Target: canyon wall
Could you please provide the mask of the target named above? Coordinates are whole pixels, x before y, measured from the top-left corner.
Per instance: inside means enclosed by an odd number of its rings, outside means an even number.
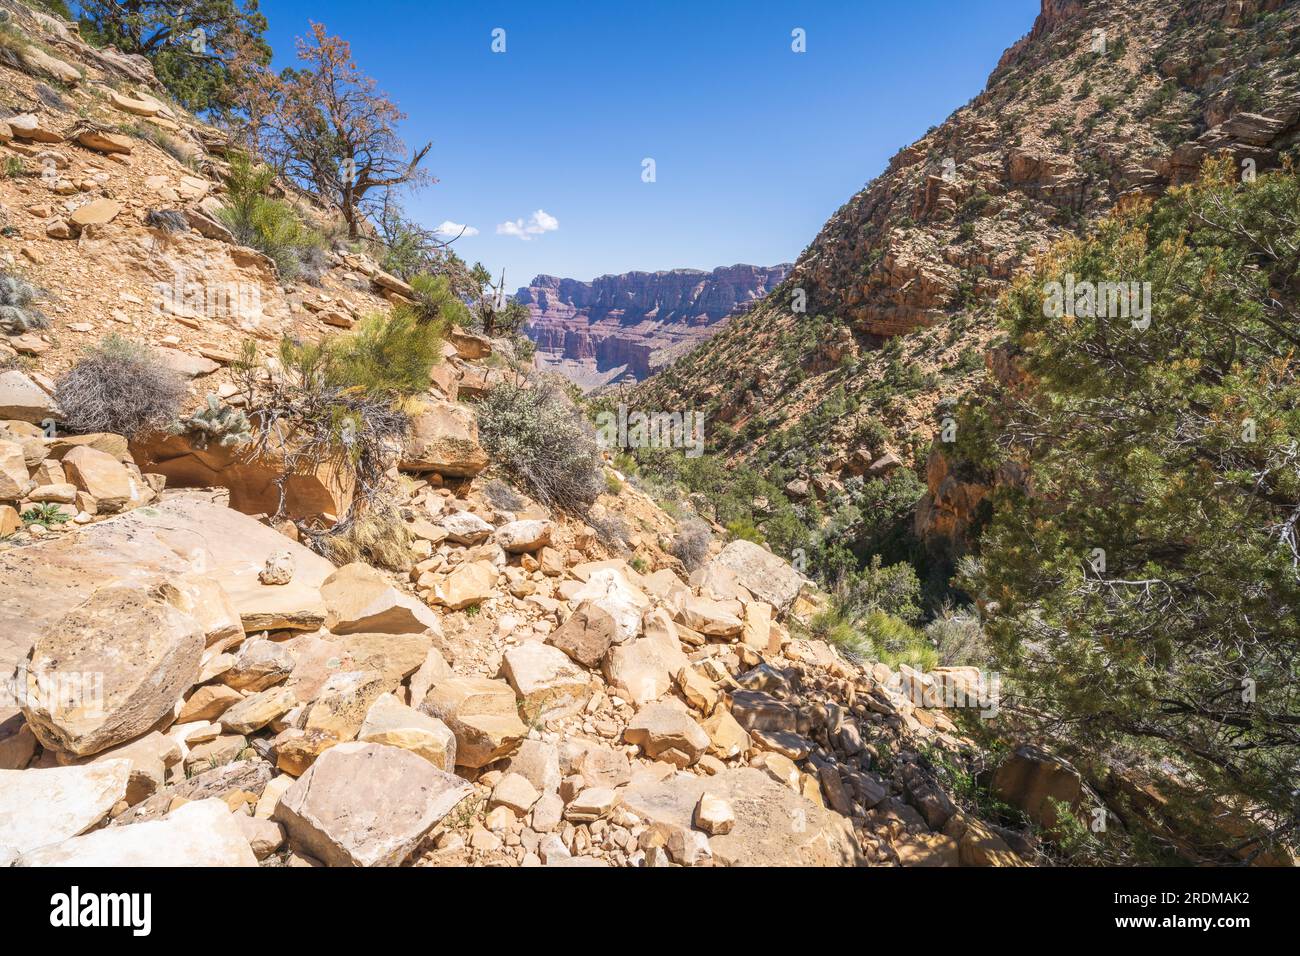
[[[529,338],[537,344],[537,366],[562,372],[586,391],[616,381],[640,381],[713,334],[724,320],[748,308],[781,282],[790,271],[790,264],[762,267],[742,264],[706,271],[687,269],[600,276],[591,282],[541,275],[516,293],[516,299],[528,307],[531,315],[526,327]]]

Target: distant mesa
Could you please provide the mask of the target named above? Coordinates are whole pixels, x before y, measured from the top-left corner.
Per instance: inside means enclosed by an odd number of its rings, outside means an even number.
[[[531,312],[525,333],[537,346],[536,365],[565,375],[585,391],[619,382],[645,379],[715,333],[729,317],[745,311],[786,278],[793,264],[785,263],[769,267],[739,264],[707,271],[688,269],[601,276],[588,282],[540,274],[515,295]]]

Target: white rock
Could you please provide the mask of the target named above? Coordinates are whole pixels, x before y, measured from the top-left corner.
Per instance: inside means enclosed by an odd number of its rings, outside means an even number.
[[[102,821],[117,803],[125,798],[132,765],[129,759],[116,759],[79,766],[0,771],[0,846],[9,846],[19,853],[58,843],[85,832]]]
[[[257,862],[252,849],[225,802],[219,799],[207,799],[184,804],[160,820],[106,828],[22,855],[17,862],[17,866],[130,867],[254,867]]]

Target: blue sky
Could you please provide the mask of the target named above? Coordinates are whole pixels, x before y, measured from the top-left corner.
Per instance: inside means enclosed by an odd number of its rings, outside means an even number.
[[[424,224],[462,223],[479,230],[455,245],[463,257],[506,272],[511,291],[540,272],[587,280],[604,273],[792,261],[839,206],[882,170],[889,157],[978,93],[1003,50],[1030,29],[1040,0],[934,0],[830,2],[595,2],[386,2],[382,0],[264,0],[277,67],[293,63],[293,41],[314,19],[351,42],[355,59],[409,115],[401,130],[408,145],[434,141],[426,166],[440,181],[407,199],[408,210]],[[806,53],[792,52],[792,29],[806,30]],[[505,29],[506,53],[492,53],[492,30]],[[641,181],[645,158],[655,160],[655,183]]]

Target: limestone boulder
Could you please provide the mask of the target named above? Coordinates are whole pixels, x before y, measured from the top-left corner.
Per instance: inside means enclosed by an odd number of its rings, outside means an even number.
[[[310,701],[317,697],[330,677],[338,673],[352,671],[373,671],[381,676],[385,691],[395,690],[404,679],[413,674],[436,652],[432,647],[435,632],[392,634],[360,634],[336,635],[325,633],[299,636],[284,643],[293,660],[293,668],[287,684],[302,701]]]
[[[99,198],[78,207],[69,215],[68,221],[76,232],[88,226],[102,226],[112,222],[122,210],[122,204],[113,199],[105,198]]]
[[[168,769],[180,762],[183,756],[181,746],[172,738],[157,731],[152,731],[144,736],[101,752],[90,758],[78,758],[62,753],[56,754],[56,758],[60,764],[67,766],[92,763],[99,764],[117,760],[127,760],[130,766],[127,789],[124,799],[126,803],[134,806],[166,787]]]
[[[441,720],[431,717],[403,704],[392,693],[384,693],[372,704],[357,737],[358,741],[398,747],[416,754],[441,770],[451,773],[455,768],[456,742],[454,734]]]
[[[39,425],[48,420],[62,420],[63,414],[53,397],[42,389],[25,373],[15,368],[0,372],[0,420],[15,420]]]
[[[177,722],[181,724],[202,721],[214,721],[230,708],[244,699],[242,694],[233,688],[220,684],[209,684],[198,688],[187,700],[178,715]]]
[[[133,147],[132,139],[128,136],[100,129],[88,128],[79,131],[76,135],[76,143],[88,149],[107,154],[131,155]]]
[[[502,777],[493,789],[489,802],[489,809],[503,806],[509,809],[518,817],[523,817],[530,811],[541,795],[528,779],[517,773],[509,772]]]
[[[756,598],[772,606],[780,614],[789,609],[805,584],[805,579],[787,562],[755,543],[741,539],[730,542],[712,561],[733,573],[736,580]]]
[[[0,499],[17,500],[24,497],[31,482],[29,478],[23,447],[16,442],[0,440]]]
[[[295,469],[288,467],[285,459],[296,451],[297,443],[291,432],[272,436],[268,449],[258,456],[250,458],[246,448],[209,443],[205,448],[196,447],[187,435],[153,433],[131,440],[131,452],[142,471],[165,475],[170,488],[223,488],[229,491],[230,507],[245,514],[276,514],[280,506],[281,488],[277,481],[288,471],[290,475],[283,483],[285,513],[289,518],[333,520],[348,510],[356,488],[351,473],[337,461],[329,460],[314,466],[302,464]]]
[[[471,545],[485,541],[493,532],[492,526],[480,517],[469,511],[450,512],[440,520],[439,526],[444,530],[446,539],[456,544]]]
[[[363,563],[357,562],[342,567],[329,576],[321,586],[321,595],[326,607],[326,627],[335,634],[362,633],[419,633],[439,626],[436,614],[420,601],[400,592],[378,571]]]
[[[552,742],[528,738],[522,741],[517,750],[509,759],[508,772],[522,776],[541,794],[557,792],[561,782],[561,773],[557,746]]]
[[[640,632],[642,614],[650,606],[650,600],[641,590],[632,584],[620,569],[610,567],[592,571],[583,585],[574,592],[569,600],[576,606],[587,600],[606,612],[615,621],[614,643],[624,643],[637,637]]]
[[[325,752],[296,783],[285,792],[274,810],[273,819],[284,825],[294,848],[333,866],[398,866],[406,860],[441,819],[474,790],[469,783],[434,766],[431,762],[403,748],[371,743],[341,744]]]
[[[460,610],[483,602],[494,596],[498,573],[496,568],[490,561],[470,561],[457,566],[443,578],[435,583],[429,597],[432,602],[452,610]]]
[[[125,579],[142,580],[156,577],[198,576],[222,587],[247,632],[290,629],[317,630],[325,616],[318,587],[334,567],[322,557],[290,541],[273,529],[228,507],[208,493],[183,492],[86,527],[71,535],[62,535],[19,549],[0,552],[0,672],[11,673],[40,633],[69,611],[86,601],[97,588]],[[256,578],[270,552],[288,547],[293,552],[296,569],[294,581],[286,586],[265,586]],[[199,603],[211,609],[211,599]],[[202,625],[214,633],[214,624]]]
[[[219,676],[223,684],[238,691],[258,693],[285,681],[293,671],[295,664],[294,656],[285,645],[263,638],[246,642],[240,649],[231,667]]]
[[[463,359],[474,360],[485,358],[492,353],[492,347],[491,340],[485,336],[454,328],[448,332],[448,340],[455,349],[458,356]]]
[[[728,759],[748,753],[752,745],[751,737],[726,708],[718,708],[704,720],[701,725],[710,738],[710,753],[722,759]]]
[[[17,679],[23,692],[22,709],[34,734],[45,746],[84,757],[141,735],[170,712],[198,677],[205,640],[202,628],[194,618],[180,608],[177,589],[165,584],[148,589],[123,585],[102,588],[38,636]]]
[[[639,706],[658,699],[671,689],[675,676],[688,666],[689,662],[681,647],[676,628],[663,608],[654,608],[645,615],[644,635],[630,642],[612,646],[604,661],[603,670],[606,681]]]
[[[8,847],[19,853],[58,843],[85,832],[102,822],[117,803],[126,798],[131,765],[129,760],[120,759],[80,766],[37,768],[26,770],[0,770],[0,847]]]
[[[692,765],[710,747],[710,739],[703,729],[686,711],[669,703],[653,703],[639,709],[624,732],[626,742],[640,746],[648,758],[661,760],[682,768]]]
[[[1021,810],[1033,821],[1049,831],[1055,827],[1059,819],[1054,801],[1058,801],[1073,810],[1077,810],[1084,800],[1084,785],[1080,774],[1066,762],[1045,750],[1032,745],[1022,745],[1004,757],[995,769],[990,784],[990,790],[996,797]]]
[[[34,45],[27,45],[19,54],[22,61],[30,70],[38,74],[47,74],[61,83],[75,85],[82,80],[82,74],[77,68]]]
[[[502,681],[472,677],[453,677],[436,683],[426,695],[420,706],[421,712],[443,721],[452,731],[456,738],[456,761],[458,766],[478,768],[510,753],[527,733],[528,727],[520,720],[514,689]]]
[[[412,416],[410,437],[403,452],[400,467],[404,470],[418,472],[436,472],[444,476],[465,478],[477,475],[489,462],[488,456],[479,443],[476,412],[468,406],[446,401],[435,401],[426,404]]]
[[[62,459],[62,466],[69,481],[79,489],[94,498],[102,511],[113,512],[140,502],[142,498],[141,490],[135,479],[122,463],[111,455],[88,446],[80,446],[69,451]]]
[[[593,668],[600,666],[612,644],[617,630],[617,625],[614,619],[608,612],[592,601],[584,601],[575,608],[562,625],[547,637],[547,643],[559,649],[584,667]]]
[[[248,696],[222,713],[219,721],[223,729],[231,733],[248,735],[263,728],[292,709],[297,702],[294,692],[285,686],[281,685]]]
[[[669,833],[691,831],[697,810],[705,794],[727,805],[735,818],[726,833],[718,833],[708,840],[714,863],[726,866],[855,866],[863,861],[850,821],[799,795],[756,768],[728,769],[709,777],[679,773],[661,781],[631,784],[623,794],[622,806],[652,826],[664,827]]]
[[[759,653],[774,656],[780,651],[779,642],[773,643],[772,606],[762,601],[755,600],[745,604],[741,640],[749,648]]]
[[[33,114],[26,113],[7,118],[5,121],[15,138],[36,142],[49,143],[63,142],[63,136],[47,126]]]
[[[285,843],[286,835],[281,825],[268,819],[247,816],[243,813],[234,813],[232,815],[257,859],[262,860],[279,850]]]
[[[507,553],[532,553],[549,544],[553,530],[553,522],[537,519],[529,519],[509,522],[496,529],[495,540]]]
[[[707,636],[718,637],[731,637],[740,635],[743,629],[743,607],[739,601],[720,601],[701,595],[690,595],[684,601],[678,618],[681,622],[696,631]]]
[[[115,108],[138,116],[149,117],[158,115],[160,109],[158,105],[141,100],[132,98],[110,89],[108,93],[110,101]]]
[[[774,696],[763,691],[737,691],[732,694],[731,705],[732,714],[739,724],[747,730],[769,733],[795,733],[798,729],[798,715],[794,707]]]
[[[580,713],[593,693],[587,673],[578,666],[561,650],[538,641],[529,641],[507,649],[503,657],[502,672],[518,696],[520,709],[529,721],[543,721]]]
[[[41,867],[254,867],[257,861],[248,841],[225,801],[218,799],[202,799],[183,804],[163,818],[119,827],[110,827],[23,854],[17,861],[16,866]]]
[[[387,690],[389,683],[377,671],[341,671],[330,676],[316,697],[307,707],[301,720],[301,729],[310,734],[321,734],[339,741],[351,741],[357,736],[371,707]]]

